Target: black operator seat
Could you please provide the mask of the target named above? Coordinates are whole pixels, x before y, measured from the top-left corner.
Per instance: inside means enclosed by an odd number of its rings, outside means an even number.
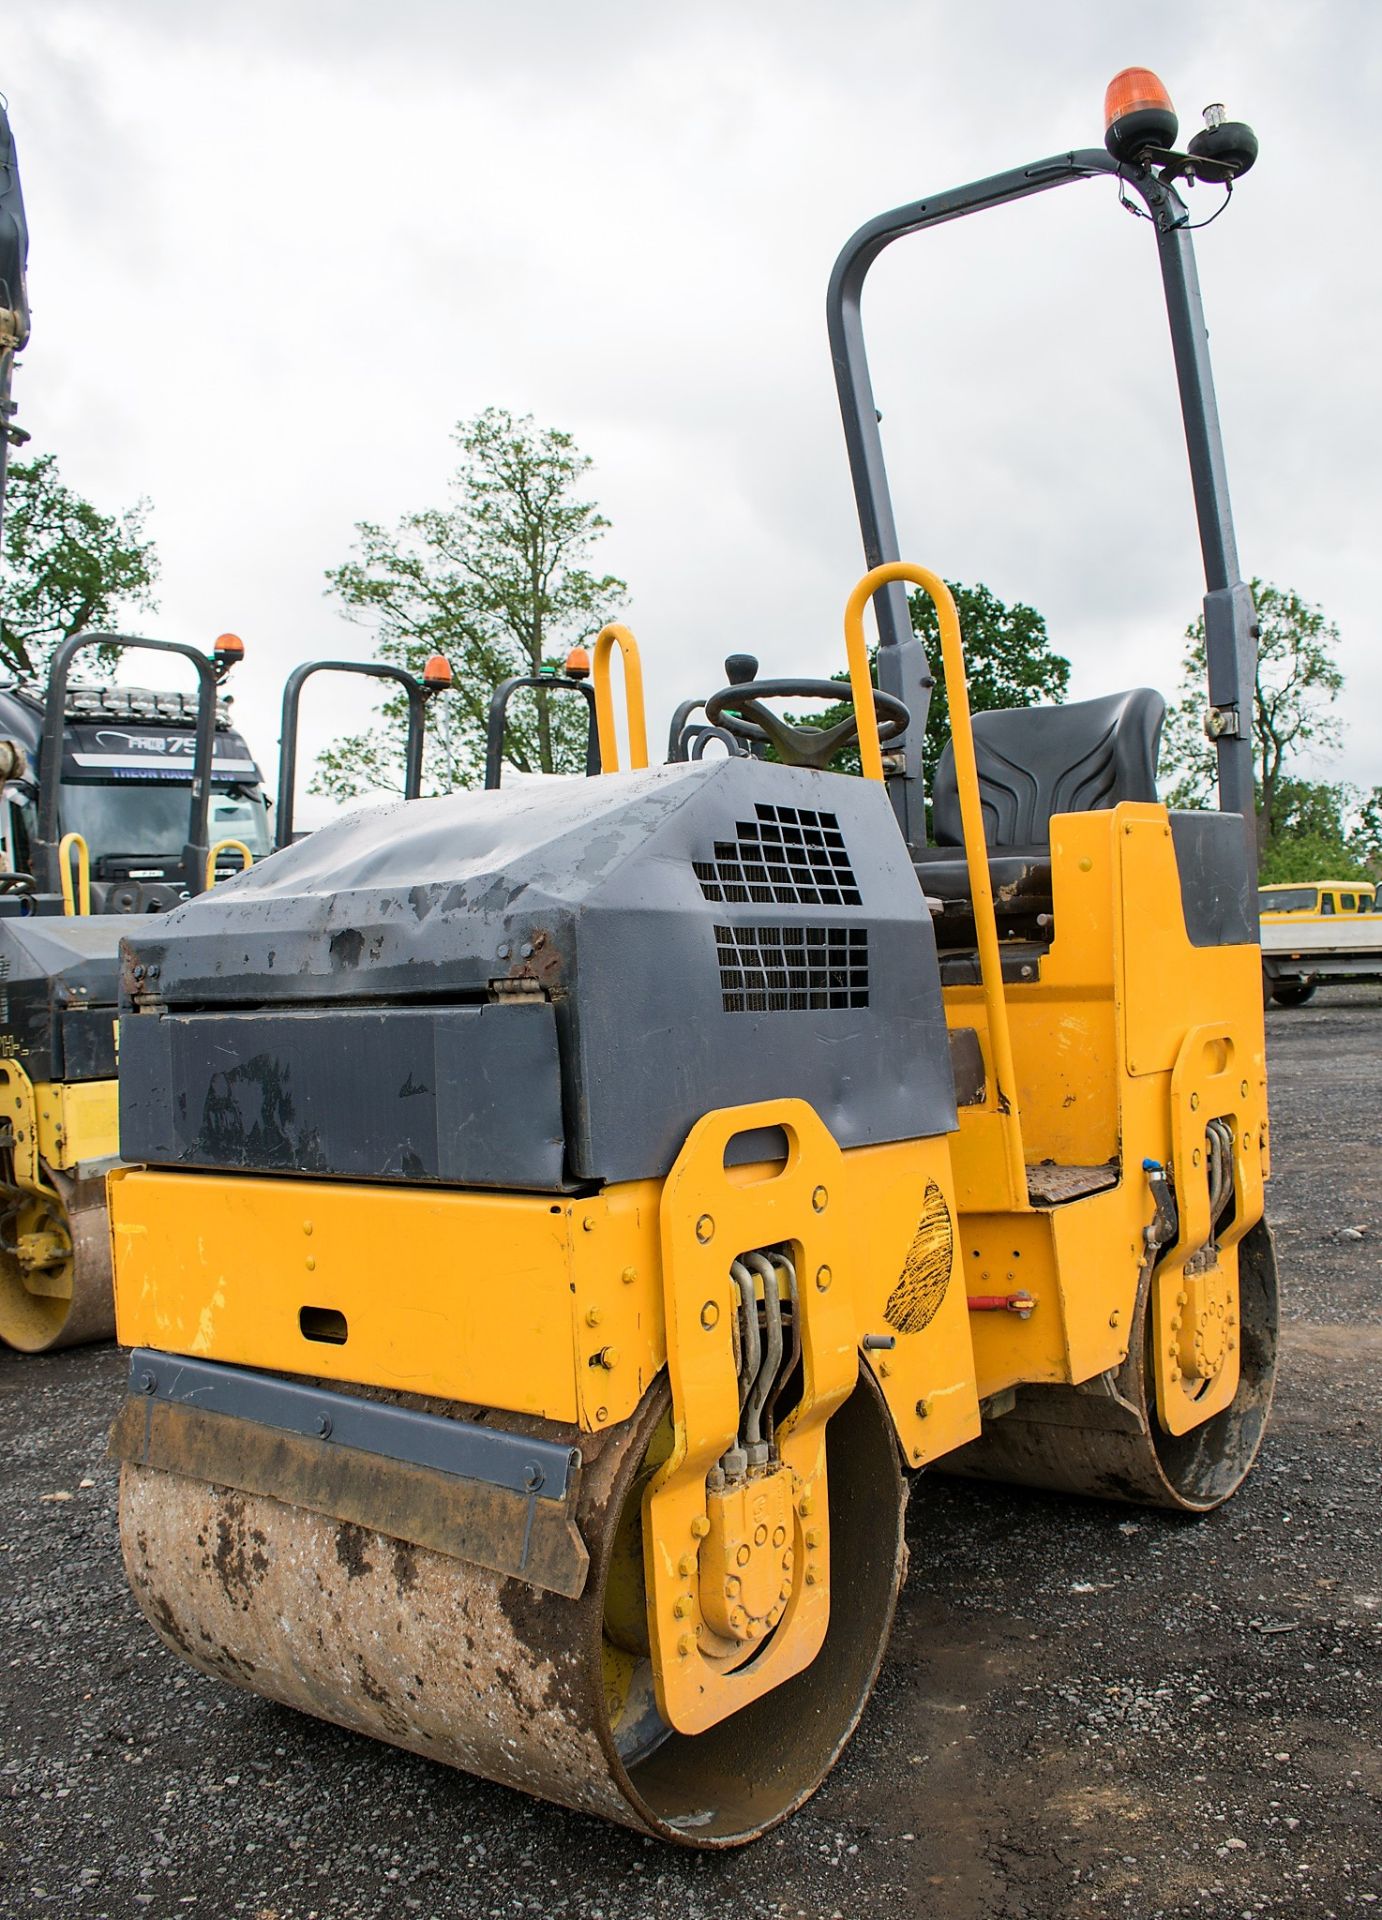
[[[1140,688],[1078,703],[976,712],[973,725],[983,815],[1000,932],[1030,933],[1037,917],[1052,910],[1050,823],[1052,815],[1108,809],[1123,801],[1155,802],[1158,746],[1165,713],[1164,699],[1155,690]],[[952,742],[947,742],[937,769],[932,797],[935,844],[925,848],[915,864],[926,894],[944,903],[936,931],[946,945],[945,932],[973,928]]]

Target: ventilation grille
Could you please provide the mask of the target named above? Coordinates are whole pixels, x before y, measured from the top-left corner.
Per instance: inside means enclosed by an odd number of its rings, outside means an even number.
[[[724,1011],[731,1013],[849,1009],[869,1006],[868,928],[791,926],[717,926],[715,930]]]
[[[712,902],[855,906],[862,901],[837,818],[833,813],[759,803],[754,820],[737,822],[734,841],[716,841],[713,860],[692,863],[706,899]]]

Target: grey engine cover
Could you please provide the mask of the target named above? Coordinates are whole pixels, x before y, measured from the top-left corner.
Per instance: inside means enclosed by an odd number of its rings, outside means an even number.
[[[938,1134],[955,1127],[954,1094],[930,917],[882,786],[859,779],[737,759],[401,804],[339,821],[125,938],[121,1077],[122,1152],[129,1160],[523,1188],[548,1188],[664,1175],[698,1117],[714,1109],[789,1095],[809,1101],[844,1147]]]

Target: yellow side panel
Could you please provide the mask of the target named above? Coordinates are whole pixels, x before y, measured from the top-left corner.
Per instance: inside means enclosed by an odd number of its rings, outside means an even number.
[[[49,1165],[62,1169],[72,1168],[79,1162],[109,1159],[119,1154],[117,1081],[112,1079],[71,1083],[38,1083],[33,1087],[37,1109],[39,1154]]]
[[[854,1277],[854,1318],[859,1338],[871,1333],[897,1339],[895,1348],[865,1350],[893,1418],[904,1457],[912,1466],[924,1465],[978,1435],[980,1422],[950,1151],[953,1135],[856,1150],[844,1156],[849,1188],[849,1234],[865,1256],[850,1266]]]
[[[658,1181],[633,1182],[582,1200],[124,1168],[110,1177],[118,1336],[122,1343],[530,1413],[595,1430],[629,1416],[667,1358]],[[847,1252],[836,1276],[857,1342],[870,1333],[895,1345],[866,1349],[912,1464],[933,1459],[976,1435],[978,1412],[947,1137],[843,1153],[829,1207]],[[744,1247],[714,1241],[725,1275],[737,1253],[774,1242],[781,1231],[764,1208]],[[726,1175],[730,1192],[742,1187],[753,1222],[754,1168]]]
[[[588,1409],[592,1427],[628,1416],[661,1363],[663,1347],[658,1258],[658,1183],[633,1183],[585,1201],[121,1168],[110,1179],[119,1341],[274,1370],[391,1388],[574,1422]]]
[[[1261,956],[1256,945],[1192,948],[1185,928],[1170,826],[1161,807],[1124,805],[1119,811],[1122,872],[1122,1010],[1127,1074],[1137,1077],[1172,1071],[1188,1029],[1218,1021],[1259,1042],[1251,1048],[1250,1077],[1265,1106],[1265,1044],[1262,1040]]]
[[[964,1280],[969,1295],[996,1299],[1022,1292],[1030,1295],[1034,1304],[1026,1317],[1004,1309],[978,1310],[968,1314],[979,1396],[984,1399],[1019,1382],[1064,1382],[1070,1379],[1062,1292],[1049,1213],[965,1213],[961,1221]]]

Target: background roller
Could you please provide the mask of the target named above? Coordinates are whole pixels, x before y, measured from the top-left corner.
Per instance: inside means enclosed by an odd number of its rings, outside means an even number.
[[[53,1173],[56,1190],[62,1197],[64,1210],[61,1218],[28,1195],[13,1194],[16,1203],[0,1231],[0,1340],[23,1352],[36,1353],[113,1338],[115,1327],[110,1245],[103,1176],[72,1178]],[[22,1263],[14,1250],[19,1236],[38,1233],[55,1234],[69,1251],[41,1268]]]
[[[667,1413],[666,1379],[648,1394],[635,1417],[586,1453],[576,1520],[592,1554],[589,1580],[577,1600],[277,1501],[126,1462],[121,1483],[121,1538],[132,1591],[165,1644],[205,1672],[345,1726],[521,1790],[694,1847],[727,1848],[753,1839],[804,1802],[828,1772],[860,1716],[881,1662],[905,1565],[903,1526],[906,1493],[885,1408],[868,1376],[826,1429],[833,1550],[849,1576],[835,1583],[826,1643],[810,1668],[719,1726],[693,1737],[642,1732],[630,1739],[629,1680],[647,1692],[646,1678],[612,1650],[612,1632],[627,1642],[627,1608],[612,1581],[621,1516],[647,1477],[641,1470]]]

